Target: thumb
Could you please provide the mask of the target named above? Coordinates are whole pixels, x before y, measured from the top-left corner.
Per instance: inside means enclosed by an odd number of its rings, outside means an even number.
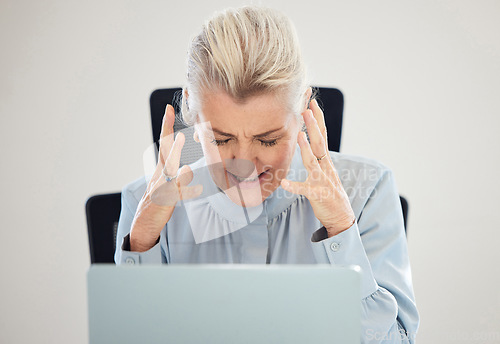
[[[203,190],[203,185],[199,184],[198,185],[190,186],[185,186],[180,188],[180,194],[181,194],[180,198],[184,200],[195,198],[199,197],[202,194]]]
[[[282,188],[292,193],[297,194],[303,195],[307,197],[308,193],[308,188],[305,183],[301,182],[290,181],[286,179],[282,179],[281,184]]]

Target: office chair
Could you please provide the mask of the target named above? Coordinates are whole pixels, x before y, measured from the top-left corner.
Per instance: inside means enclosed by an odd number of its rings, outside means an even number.
[[[117,225],[121,207],[120,193],[97,195],[89,198],[86,204],[86,211],[91,259],[91,263],[114,263],[114,257]],[[326,124],[329,135],[328,140],[329,150],[339,152],[340,146],[344,100],[341,91],[337,89],[319,87],[317,91],[318,102],[324,111]],[[158,148],[162,121],[166,105],[170,104],[174,106],[176,115],[180,113],[179,102],[182,88],[168,88],[153,91],[150,97],[151,120],[153,140]],[[180,165],[189,164],[201,158],[203,154],[199,145],[190,140],[186,140]],[[182,129],[187,138],[192,132],[193,128],[186,127],[180,118],[176,116],[174,127],[174,133]],[[404,222],[405,233],[407,233],[408,202],[404,197],[400,196]]]
[[[91,264],[100,263],[114,263],[114,257],[116,238],[117,227],[121,209],[121,193],[96,195],[89,198],[86,203],[86,213],[91,261]]]

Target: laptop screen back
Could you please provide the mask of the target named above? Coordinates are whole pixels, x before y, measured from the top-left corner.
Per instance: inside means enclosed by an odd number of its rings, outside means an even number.
[[[90,343],[291,343],[360,343],[360,275],[358,267],[333,267],[329,265],[159,265],[137,266],[93,265],[88,273],[89,330]]]

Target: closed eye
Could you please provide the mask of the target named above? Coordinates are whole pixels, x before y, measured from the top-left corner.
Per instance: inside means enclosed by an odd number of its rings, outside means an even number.
[[[230,139],[223,140],[219,140],[215,139],[211,141],[211,143],[216,145],[217,146],[221,146],[227,143]]]
[[[264,146],[269,147],[273,146],[277,144],[277,140],[267,141],[260,140],[261,144]]]
[[[262,146],[269,147],[273,146],[277,144],[277,139],[273,139],[275,140],[267,141],[263,140],[259,140]],[[211,143],[216,145],[217,146],[222,146],[229,142],[231,140],[229,139],[221,140],[213,139],[211,142]]]

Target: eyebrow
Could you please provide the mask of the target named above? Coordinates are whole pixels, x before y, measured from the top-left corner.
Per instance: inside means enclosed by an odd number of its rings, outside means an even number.
[[[254,135],[254,137],[264,137],[268,136],[268,135],[281,130],[284,128],[282,127],[274,129],[273,129],[260,134]],[[234,137],[234,135],[224,132],[215,128],[212,128],[212,131],[220,135],[221,135],[229,137]]]

